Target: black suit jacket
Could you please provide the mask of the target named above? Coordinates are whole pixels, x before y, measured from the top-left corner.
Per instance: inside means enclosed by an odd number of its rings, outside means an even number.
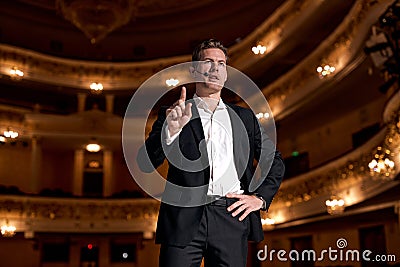
[[[165,139],[165,108],[161,109],[144,146],[140,148],[137,159],[139,167],[145,172],[151,172],[164,162],[166,155],[176,155],[179,151],[188,160],[197,161],[197,165],[204,166],[198,170],[194,171],[185,170],[185,161],[180,162],[181,166],[169,163],[167,179],[171,184],[167,183],[162,198],[159,214],[156,233],[156,242],[179,246],[185,246],[191,241],[198,228],[204,209],[204,205],[191,205],[206,196],[210,173],[204,139],[204,133],[197,109],[193,100],[192,111],[193,117],[188,124],[184,126],[178,138],[169,146],[162,145]],[[251,110],[233,105],[227,104],[232,126],[235,166],[240,179],[242,189],[248,194],[256,193],[262,196],[269,206],[281,183],[284,173],[284,164],[280,154],[264,132],[257,119]],[[261,222],[260,212],[250,212],[250,225],[249,240],[260,241],[264,238]],[[254,170],[253,164],[254,160],[258,161],[261,168],[261,179],[253,178]],[[202,189],[191,192],[187,190],[178,191],[170,185],[173,184],[187,188],[193,187]],[[181,207],[182,203],[187,203],[186,207]],[[179,161],[179,157],[174,159]]]

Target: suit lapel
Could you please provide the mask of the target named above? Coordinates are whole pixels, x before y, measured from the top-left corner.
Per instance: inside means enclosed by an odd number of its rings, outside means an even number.
[[[191,127],[197,142],[198,144],[201,140],[205,139],[204,133],[201,121],[196,105],[195,101],[192,99],[191,98],[188,102],[192,103],[192,118],[189,123],[190,127]]]
[[[203,147],[200,146],[205,145],[205,137],[203,128],[200,116],[194,100],[190,98],[189,102],[192,103],[192,118],[189,122],[188,124],[190,127],[193,133],[194,138],[195,138],[194,142],[198,145],[198,148],[201,152],[203,148],[206,157],[204,162],[202,162],[202,163],[204,167],[204,177],[204,185],[208,184],[209,182],[210,176],[209,159],[208,161],[207,149],[205,146]],[[186,141],[190,142],[193,140],[188,140]]]
[[[231,121],[233,144],[233,153],[235,165],[236,170],[240,180],[241,180],[242,185],[247,185],[248,181],[241,179],[244,175],[246,169],[250,154],[250,149],[248,135],[246,128],[246,122],[244,118],[242,118],[240,111],[235,105],[227,104],[229,116]],[[242,187],[243,188],[247,188],[246,186]]]

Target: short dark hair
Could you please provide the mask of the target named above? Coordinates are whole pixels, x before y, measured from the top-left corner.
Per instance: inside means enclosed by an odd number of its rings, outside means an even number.
[[[201,43],[197,45],[193,51],[192,56],[192,61],[200,61],[202,56],[201,54],[203,50],[211,48],[217,48],[224,52],[226,60],[227,61],[228,60],[228,56],[227,49],[222,43],[221,41],[214,39],[208,39],[201,42]]]

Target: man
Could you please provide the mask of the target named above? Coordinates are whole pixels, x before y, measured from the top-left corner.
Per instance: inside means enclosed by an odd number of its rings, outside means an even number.
[[[179,267],[200,266],[203,258],[205,266],[245,266],[247,258],[247,240],[262,241],[263,235],[259,209],[267,210],[280,185],[284,172],[284,165],[279,152],[273,147],[271,152],[261,143],[268,139],[251,110],[225,103],[221,98],[221,91],[227,78],[227,50],[218,40],[211,39],[203,42],[195,48],[192,58],[193,64],[191,69],[192,75],[200,76],[202,80],[196,83],[196,92],[192,100],[186,101],[186,88],[182,87],[180,99],[166,110],[161,110],[145,144],[138,153],[138,164],[141,169],[148,172],[159,166],[167,157],[169,165],[167,179],[170,183],[165,188],[159,214],[156,236],[156,242],[161,244],[159,262],[160,266]],[[258,160],[260,164],[268,164],[260,154],[272,155],[261,183],[252,193],[249,187],[254,173],[253,160]],[[170,161],[174,158],[179,162],[179,158],[186,158],[194,163],[180,165]],[[173,186],[180,188],[201,188],[185,195]],[[195,162],[203,157],[206,159],[202,169],[197,169]],[[198,205],[193,205],[193,199],[205,199]]]

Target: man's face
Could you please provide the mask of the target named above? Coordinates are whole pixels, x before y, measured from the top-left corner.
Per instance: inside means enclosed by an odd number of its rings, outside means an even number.
[[[224,52],[217,48],[210,48],[202,51],[201,63],[197,67],[197,75],[203,75],[204,81],[201,87],[204,90],[210,91],[210,93],[215,93],[221,91],[227,78],[226,58]]]

